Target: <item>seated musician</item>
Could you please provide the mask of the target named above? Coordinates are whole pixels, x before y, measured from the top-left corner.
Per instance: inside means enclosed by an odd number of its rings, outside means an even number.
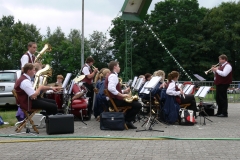
[[[132,124],[132,121],[135,121],[136,114],[139,112],[142,106],[138,101],[132,101],[132,103],[129,103],[123,100],[123,99],[128,97],[130,95],[126,94],[130,91],[130,88],[126,88],[128,89],[122,91],[120,83],[119,84],[118,74],[120,71],[119,63],[116,61],[111,61],[108,66],[111,72],[111,73],[107,78],[106,76],[105,84],[105,88],[108,89],[109,93],[110,93],[111,97],[117,106],[132,106],[132,108],[128,110],[127,111],[125,115],[125,122],[129,129],[134,129],[138,128],[136,127]]]
[[[176,71],[172,71],[172,72],[168,74],[168,81],[166,93],[168,95],[166,99],[166,101],[164,105],[164,110],[165,114],[168,119],[167,121],[171,123],[173,123],[178,119],[179,111],[180,107],[178,106],[182,104],[186,104],[190,103],[190,105],[187,109],[193,110],[194,111],[194,115],[196,118],[196,103],[195,99],[193,95],[185,95],[182,90],[180,90],[176,85],[177,80],[178,82],[179,77],[179,73]]]
[[[24,65],[23,69],[23,73],[20,78],[16,81],[14,88],[16,91],[18,97],[19,103],[21,108],[27,111],[29,106],[29,110],[34,109],[42,109],[46,111],[47,113],[47,115],[56,114],[57,112],[57,105],[55,101],[50,99],[41,98],[39,95],[41,90],[43,91],[47,90],[51,90],[56,91],[60,88],[55,87],[45,86],[39,86],[39,88],[35,91],[33,88],[31,80],[35,73],[35,69],[33,64],[29,63],[28,63]]]
[[[62,85],[64,78],[62,75],[57,75],[57,83],[56,81],[55,86],[62,86]]]
[[[99,74],[99,78],[100,78],[96,86],[97,90],[98,88],[98,94],[97,92],[96,97],[94,105],[94,116],[95,116],[97,121],[101,120],[100,119],[100,115],[103,111],[108,109],[108,99],[105,95],[104,92],[105,86],[104,82],[105,84],[105,78],[110,75],[110,70],[106,68],[102,70],[100,70]]]

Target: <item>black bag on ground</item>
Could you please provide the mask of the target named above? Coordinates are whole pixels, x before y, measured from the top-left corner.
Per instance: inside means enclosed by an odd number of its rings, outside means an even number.
[[[47,134],[59,134],[74,133],[74,116],[71,114],[65,114],[67,115],[62,114],[59,114],[55,115],[51,115],[46,118],[46,130]]]
[[[123,113],[121,112],[103,112],[100,116],[100,129],[103,130],[124,130],[125,128],[125,118]]]
[[[194,116],[193,115],[193,111],[191,110],[189,110],[182,108],[179,110],[179,124],[182,125],[194,125],[196,121],[195,120]]]

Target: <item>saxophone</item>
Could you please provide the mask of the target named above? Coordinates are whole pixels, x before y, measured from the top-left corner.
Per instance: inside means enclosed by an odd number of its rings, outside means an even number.
[[[140,98],[136,95],[132,96],[132,93],[130,89],[130,92],[128,94],[129,96],[124,98],[123,100],[127,102],[128,103],[132,103],[132,101],[136,101]],[[121,85],[122,86],[126,88],[127,87],[126,84],[122,84],[122,80],[123,79],[119,78],[119,82]]]
[[[132,96],[132,92],[130,90],[129,95],[129,96],[123,99],[127,102],[130,103],[132,103],[132,101],[138,101],[139,97],[136,95]]]

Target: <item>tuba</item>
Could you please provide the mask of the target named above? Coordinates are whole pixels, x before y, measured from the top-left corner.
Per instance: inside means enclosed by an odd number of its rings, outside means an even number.
[[[40,76],[43,76],[43,83],[42,83],[43,85],[46,84],[47,80],[47,78],[52,76],[52,69],[48,63],[44,68],[38,71],[35,75],[34,83],[33,87],[35,91],[39,86],[40,78]]]
[[[46,53],[46,52],[50,52],[52,49],[51,45],[47,44],[45,44],[43,49],[39,52],[37,52],[38,54],[35,59],[34,62],[35,64],[42,56],[42,55]]]

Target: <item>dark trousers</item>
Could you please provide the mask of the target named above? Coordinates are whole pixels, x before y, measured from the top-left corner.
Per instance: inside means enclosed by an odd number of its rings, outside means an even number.
[[[229,84],[219,84],[221,85],[216,85],[216,100],[218,107],[218,109],[217,114],[221,114],[228,115],[228,105],[227,90],[229,86]]]
[[[37,98],[36,100],[32,100],[32,109],[41,109],[46,111],[47,113],[47,115],[56,114],[58,112],[57,107],[56,101],[51,99],[41,98]]]
[[[190,103],[191,104],[188,108],[187,106],[187,109],[195,111],[194,112],[194,116],[196,116],[197,107],[196,106],[196,101],[194,97],[195,96],[191,94],[187,94],[187,96],[186,94],[184,99],[182,95],[181,98],[181,104],[186,104]]]
[[[93,88],[94,90],[93,84],[84,83],[84,85],[88,90],[87,94],[86,95],[88,98],[89,96],[88,103],[88,108],[89,114],[92,113],[93,101],[93,97],[94,93]]]
[[[113,100],[117,107],[128,106],[132,106],[132,108],[126,111],[125,120],[125,121],[130,122],[135,120],[136,115],[140,110],[142,107],[142,106],[138,101],[134,101],[131,103],[129,103],[123,100],[113,99]]]

